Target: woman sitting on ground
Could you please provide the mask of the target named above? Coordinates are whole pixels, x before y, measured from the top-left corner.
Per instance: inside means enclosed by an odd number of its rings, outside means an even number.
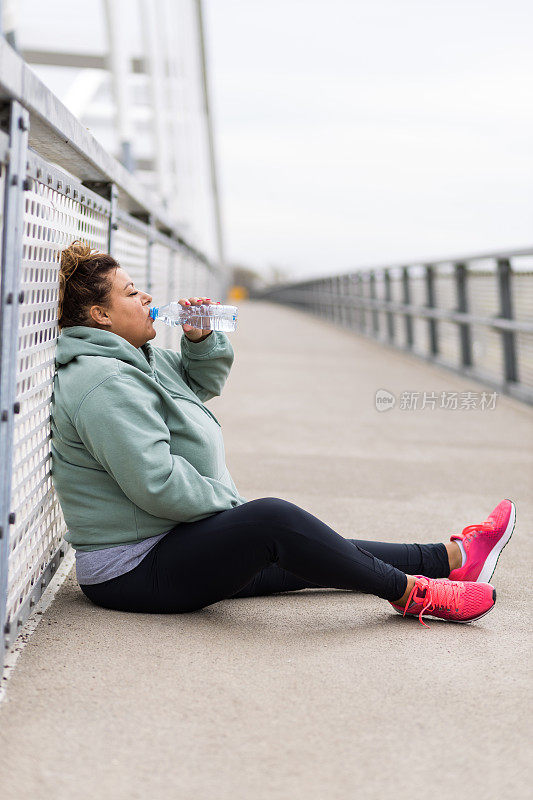
[[[500,553],[514,530],[515,508],[511,500],[502,500],[483,523],[468,526],[442,544],[390,543],[345,538],[321,520],[291,502],[273,496],[248,501],[240,495],[227,468],[221,425],[204,403],[221,392],[235,357],[227,334],[184,324],[179,353],[149,344],[157,335],[148,309],[153,297],[135,286],[126,270],[109,254],[98,252],[78,240],[61,253],[58,335],[51,421],[52,478],[68,529],[65,539],[75,548],[77,579],[84,594],[98,606],[131,612],[172,613],[192,612],[228,598],[248,597],[310,588],[329,587],[373,594],[385,600],[401,615],[427,615],[466,623],[478,619],[493,609],[497,592],[489,582]],[[209,297],[180,298],[183,307],[213,302]]]

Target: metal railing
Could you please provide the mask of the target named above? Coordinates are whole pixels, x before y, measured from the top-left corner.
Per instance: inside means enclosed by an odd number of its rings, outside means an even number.
[[[250,297],[286,304],[317,315],[365,336],[372,338],[484,383],[522,401],[533,404],[533,248],[520,250],[488,253],[429,262],[368,269],[278,285],[251,293]]]
[[[70,547],[64,540],[66,525],[50,476],[50,406],[55,369],[60,251],[76,238],[83,238],[94,248],[112,253],[138,284],[154,295],[155,305],[179,295],[225,296],[229,285],[226,271],[184,240],[163,207],[122,165],[110,157],[0,36],[0,199],[1,259],[0,450],[2,458],[0,493],[0,624],[5,646],[9,647]],[[157,346],[178,349],[181,329],[167,326],[159,332]]]

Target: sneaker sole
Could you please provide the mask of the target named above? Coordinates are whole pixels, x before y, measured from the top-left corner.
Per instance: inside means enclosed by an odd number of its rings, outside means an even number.
[[[493,603],[491,607],[482,613],[478,615],[467,620],[463,620],[439,617],[434,615],[430,613],[423,615],[432,619],[437,619],[448,622],[452,622],[462,624],[468,624],[472,622],[476,621],[480,619],[492,611],[495,605],[496,599],[496,590],[493,586],[492,598],[493,596]],[[403,611],[396,609],[393,605],[394,610],[400,615],[403,616]],[[409,614],[409,617],[415,618],[419,615],[413,614]]]
[[[476,582],[480,582],[489,583],[495,570],[500,554],[510,539],[514,531],[516,520],[516,511],[514,503],[511,501],[511,512],[505,532],[501,538],[489,554],[478,577],[476,578]]]

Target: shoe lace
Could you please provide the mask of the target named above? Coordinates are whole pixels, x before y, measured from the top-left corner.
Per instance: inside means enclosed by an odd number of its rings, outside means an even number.
[[[463,542],[468,542],[475,538],[479,532],[489,532],[495,529],[495,520],[489,519],[481,523],[477,524],[473,524],[465,527],[462,531],[462,538]]]
[[[416,578],[414,586],[407,600],[403,616],[405,616],[412,598],[415,603],[424,603],[419,615],[419,620],[423,626],[430,627],[422,619],[422,615],[438,609],[450,610],[454,609],[458,612],[458,604],[463,588],[460,582],[443,579],[435,579],[431,581],[426,578]],[[421,590],[425,590],[425,595],[423,598]]]

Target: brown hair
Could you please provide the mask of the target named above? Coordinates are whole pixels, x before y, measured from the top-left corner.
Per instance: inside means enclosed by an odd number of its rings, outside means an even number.
[[[92,305],[108,306],[112,287],[109,277],[112,270],[121,266],[110,254],[93,250],[84,240],[74,240],[60,255],[58,323],[60,329],[79,325],[91,327],[98,327],[89,314],[89,310]]]

